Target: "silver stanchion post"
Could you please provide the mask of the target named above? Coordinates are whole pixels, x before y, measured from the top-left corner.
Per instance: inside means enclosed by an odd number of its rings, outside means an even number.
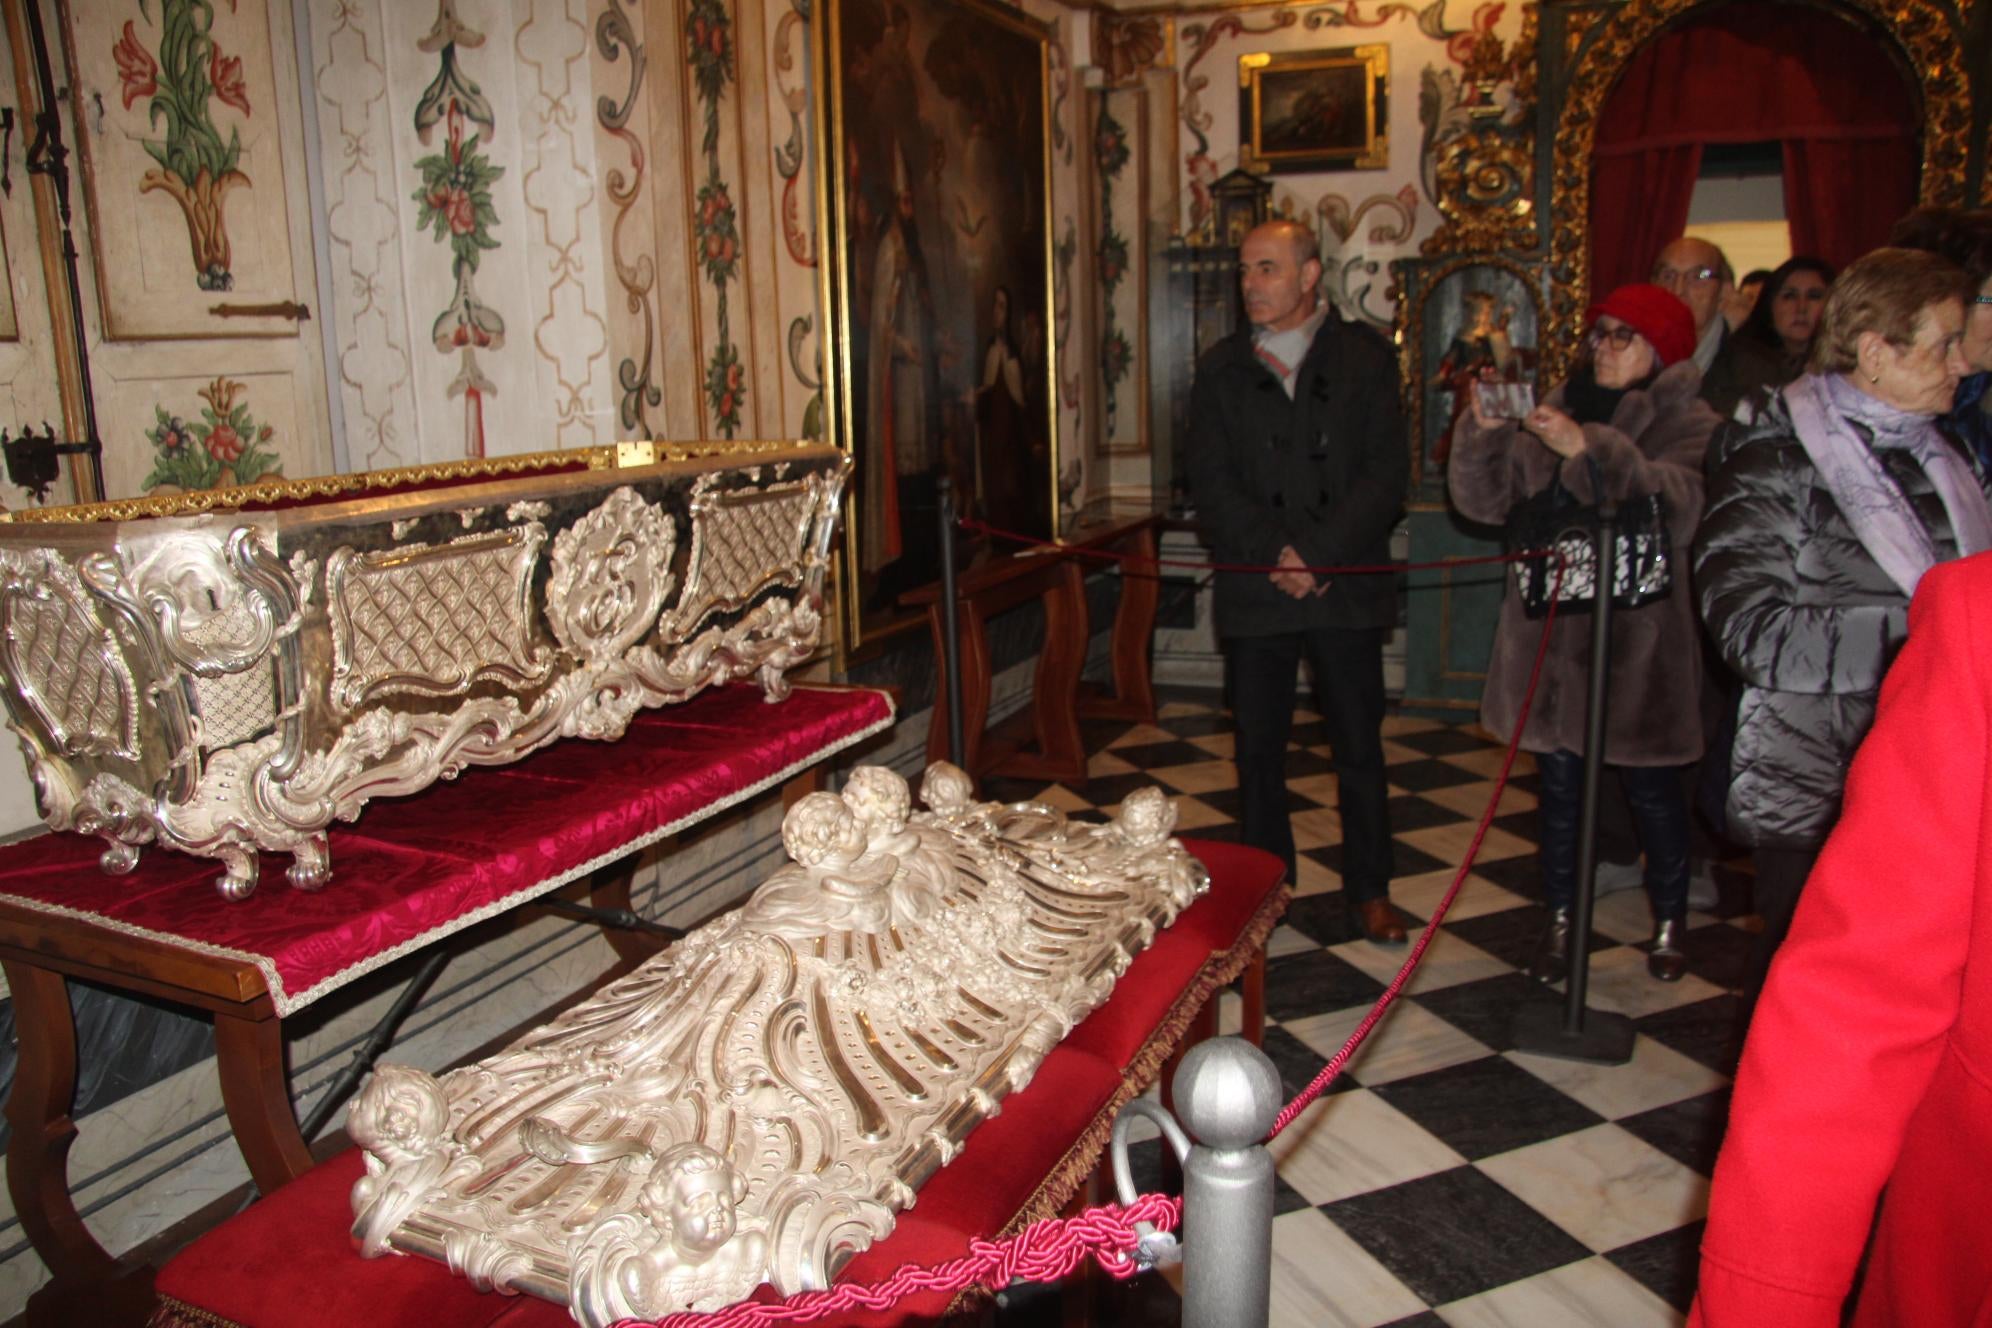
[[[1601,494],[1595,466],[1592,472],[1600,519],[1595,539],[1596,570],[1575,897],[1573,901],[1566,997],[1560,1022],[1554,1006],[1538,1002],[1524,1004],[1516,1011],[1512,1036],[1518,1050],[1600,1064],[1625,1064],[1631,1056],[1635,1032],[1627,1015],[1589,1009],[1586,1003],[1595,881],[1597,817],[1604,763],[1611,654],[1610,638],[1616,571],[1617,506]]]
[[[955,515],[952,479],[943,474],[937,481],[943,635],[941,664],[945,681],[945,702],[949,741],[948,759],[961,764],[966,758],[963,722],[960,672],[954,529]]]
[[[1155,1103],[1138,1098],[1115,1123],[1112,1160],[1120,1200],[1129,1204],[1136,1197],[1125,1159],[1125,1128],[1137,1114],[1155,1119],[1183,1165],[1183,1325],[1187,1328],[1263,1328],[1268,1323],[1275,1167],[1264,1141],[1282,1105],[1279,1072],[1262,1050],[1234,1036],[1202,1042],[1184,1057],[1173,1083],[1173,1097],[1182,1125]],[[1150,1263],[1168,1262],[1174,1253],[1167,1237],[1143,1236],[1142,1255]]]

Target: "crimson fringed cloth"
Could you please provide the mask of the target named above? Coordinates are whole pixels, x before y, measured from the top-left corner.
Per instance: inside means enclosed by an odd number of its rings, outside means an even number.
[[[1059,1213],[1094,1169],[1119,1109],[1152,1081],[1203,1005],[1248,967],[1288,903],[1282,862],[1264,851],[1233,844],[1184,840],[1211,872],[1212,888],[1137,956],[1104,1003],[1047,1056],[1028,1086],[1000,1101],[1000,1112],[972,1131],[959,1155],[927,1181],[887,1238],[852,1258],[838,1282],[881,1282],[903,1263],[931,1264],[964,1254],[971,1239],[998,1236]],[[530,1297],[480,1293],[440,1263],[413,1255],[364,1260],[352,1249],[350,1190],[363,1171],[360,1151],[349,1148],[201,1237],[166,1264],[154,1283],[160,1299],[149,1328],[350,1328],[371,1323],[419,1323],[424,1328],[573,1328],[565,1307]],[[836,1328],[903,1328],[931,1322],[952,1308],[949,1292],[927,1292],[885,1310],[835,1316]],[[776,1299],[764,1284],[754,1299]]]
[[[415,795],[371,801],[355,822],[330,829],[332,880],[321,892],[296,891],[286,881],[287,855],[264,854],[259,887],[247,900],[227,901],[213,888],[222,864],[153,845],[127,877],[107,876],[97,865],[104,841],[79,834],[46,834],[0,849],[0,901],[251,964],[260,969],[278,1014],[285,1017],[351,980],[577,878],[763,791],[893,723],[894,703],[879,690],[797,687],[781,702],[767,702],[759,686],[735,685],[711,690],[685,703],[641,712],[616,742],[564,739],[510,766],[474,769]]]

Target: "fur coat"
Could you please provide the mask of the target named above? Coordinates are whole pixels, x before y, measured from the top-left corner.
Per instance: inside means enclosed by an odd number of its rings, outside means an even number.
[[[1461,417],[1447,477],[1452,501],[1462,516],[1499,527],[1515,504],[1549,486],[1553,472],[1580,502],[1595,503],[1587,457],[1595,461],[1606,493],[1616,501],[1657,491],[1666,505],[1673,558],[1672,590],[1666,599],[1613,614],[1605,758],[1609,764],[1647,767],[1684,765],[1702,753],[1700,644],[1686,560],[1703,502],[1702,461],[1719,418],[1699,396],[1700,372],[1690,360],[1665,368],[1648,387],[1629,391],[1620,400],[1609,424],[1584,424],[1585,454],[1565,460],[1514,421],[1480,429],[1469,414]],[[1558,614],[1521,746],[1529,751],[1583,753],[1592,628],[1589,614]],[[1542,632],[1542,621],[1526,618],[1510,571],[1482,696],[1482,722],[1504,740],[1513,734]],[[1564,391],[1560,385],[1546,399],[1563,409]]]

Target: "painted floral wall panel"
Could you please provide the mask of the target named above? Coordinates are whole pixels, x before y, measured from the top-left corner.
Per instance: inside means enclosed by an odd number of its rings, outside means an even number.
[[[650,252],[656,256],[659,317],[658,381],[662,384],[665,421],[659,435],[674,439],[697,439],[706,436],[701,321],[694,317],[702,275],[693,234],[699,164],[693,122],[692,72],[681,52],[690,40],[678,0],[643,0],[649,48],[647,105],[641,115],[648,125],[654,195]]]
[[[1095,195],[1094,249],[1098,318],[1089,377],[1100,393],[1103,449],[1108,455],[1147,452],[1147,254],[1143,243],[1149,206],[1147,162],[1143,148],[1150,136],[1143,88],[1108,89],[1088,98],[1092,120],[1087,141],[1094,167]]]
[[[69,132],[82,146],[83,206],[76,215],[86,335],[108,498],[208,487],[273,474],[295,477],[336,469],[327,414],[319,318],[301,316],[317,300],[291,10],[284,0],[186,3],[180,0],[105,0],[56,6],[73,92],[65,101]]]
[[[742,253],[740,296],[744,322],[741,353],[746,380],[756,385],[744,423],[758,438],[786,433],[785,385],[781,351],[780,272],[783,263],[777,173],[772,151],[776,122],[767,97],[770,71],[769,25],[783,6],[762,0],[748,0],[735,8],[740,54],[734,120],[736,129]]]
[[[741,216],[744,197],[739,157],[739,68],[740,34],[734,6],[726,0],[685,0],[680,13],[682,41],[678,55],[687,70],[687,186],[692,192],[693,261],[700,278],[695,287],[702,405],[701,435],[727,439],[752,436],[752,410],[757,408],[761,385],[753,382],[743,283],[746,248]]]
[[[123,423],[117,447],[106,447],[105,476],[107,491],[114,495],[180,492],[276,478],[298,478],[324,469],[302,464],[281,441],[308,436],[309,409],[299,399],[295,376],[283,373],[221,373],[99,381],[99,409],[106,417]],[[136,447],[126,433],[137,432]]]
[[[582,0],[409,0],[382,6],[388,111],[385,148],[401,190],[398,234],[411,328],[420,460],[433,461],[584,445],[612,437],[606,325],[601,317],[603,257],[590,219],[597,200],[586,120],[591,103]]]
[[[417,349],[426,349],[428,328],[415,329],[408,306],[401,236],[410,183],[402,178],[392,146],[396,127],[380,5],[356,0],[341,5],[309,5],[311,29],[309,36],[323,164],[321,177],[326,199],[325,238],[334,274],[335,299],[324,325],[333,344],[334,383],[343,408],[347,469],[368,470],[411,464],[421,459],[414,362]]]
[[[650,103],[668,66],[658,61],[660,28],[640,0],[604,0],[592,25],[592,75],[597,90],[592,111],[596,159],[601,170],[598,227],[612,276],[604,314],[610,331],[616,437],[655,438],[665,433],[662,349],[667,311],[654,242],[660,174],[670,168],[671,155],[659,152],[650,135]],[[668,27],[661,29],[664,51],[672,45]]]
[[[805,24],[791,4],[754,0],[749,24],[721,0],[353,0],[311,9],[316,109],[327,160],[328,235],[339,298],[333,321],[334,358],[356,466],[555,448],[641,435],[683,440],[779,436],[801,430],[815,388],[788,353],[788,326],[816,315],[809,232],[784,229],[784,198],[800,149],[787,104],[800,101]]]
[[[61,7],[77,113],[82,181],[90,215],[106,337],[117,340],[154,337],[297,336],[296,318],[272,311],[309,298],[310,259],[294,251],[291,212],[284,161],[294,139],[293,110],[279,95],[275,61],[291,61],[289,48],[276,46],[265,3],[219,4],[194,0],[65,0]]]
[[[818,315],[817,248],[811,153],[809,85],[811,31],[808,0],[774,0],[767,7],[765,114],[774,211],[770,224],[778,236],[772,266],[777,278],[775,331],[779,333],[782,397],[779,433],[795,437],[823,437],[821,320]]]

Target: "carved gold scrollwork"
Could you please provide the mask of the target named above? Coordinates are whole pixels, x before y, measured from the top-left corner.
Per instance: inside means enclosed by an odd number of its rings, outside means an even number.
[[[1448,223],[1422,244],[1421,251],[1428,256],[1530,248],[1538,241],[1533,201],[1535,171],[1532,137],[1500,129],[1468,129],[1441,147],[1437,164],[1438,206]]]

